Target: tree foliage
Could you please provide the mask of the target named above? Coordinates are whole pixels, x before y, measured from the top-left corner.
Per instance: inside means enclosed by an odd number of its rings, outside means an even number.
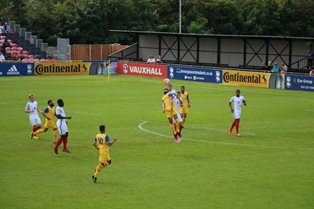
[[[179,0],[63,0],[0,0],[2,20],[6,21],[7,19],[14,20],[21,25],[51,44],[56,44],[57,37],[69,37],[72,43],[96,43],[119,42],[132,42],[132,37],[119,34],[113,34],[109,33],[109,29],[164,31],[171,32],[177,32],[179,27],[178,20],[178,14]],[[314,36],[314,0],[182,0],[182,33],[206,33],[268,35],[301,36]]]

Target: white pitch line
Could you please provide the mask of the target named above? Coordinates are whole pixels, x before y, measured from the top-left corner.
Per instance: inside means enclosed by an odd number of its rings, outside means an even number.
[[[233,143],[219,142],[215,141],[199,140],[187,138],[184,138],[184,140],[193,142],[197,142],[211,144],[215,144],[232,146],[247,147],[257,148],[268,149],[294,149],[309,150],[313,151],[314,149],[314,148],[299,148],[289,147],[271,146],[253,145],[245,144]],[[138,125],[138,128],[142,131],[151,134],[166,138],[173,138],[172,136],[166,135],[153,131],[143,128],[144,124],[148,123],[148,121],[144,121]]]
[[[226,129],[216,128],[207,127],[193,126],[190,125],[185,127],[190,127],[194,129],[198,129],[211,130],[217,130],[215,131],[219,130],[217,131],[226,133]],[[246,134],[254,136],[256,136],[256,134],[252,132],[246,132]]]

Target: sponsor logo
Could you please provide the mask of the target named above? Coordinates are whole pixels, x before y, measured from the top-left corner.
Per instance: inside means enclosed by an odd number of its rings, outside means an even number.
[[[14,64],[7,72],[6,75],[20,75],[20,73]]]
[[[54,64],[46,65],[40,64],[36,65],[35,70],[35,71],[37,74],[50,73],[75,73],[86,72],[87,70],[87,68],[84,63],[80,63],[78,64],[73,64],[65,66],[58,66]]]
[[[28,64],[27,67],[27,72],[29,75],[32,74],[33,70],[32,72],[32,68],[33,68],[31,64]]]
[[[220,71],[215,71],[216,77],[216,82],[219,83],[220,81],[220,73],[221,75]]]
[[[174,68],[172,67],[170,67],[170,78],[174,78]]]
[[[238,72],[230,73],[231,72],[227,72],[223,74],[223,79],[225,83],[234,82],[242,82],[246,83],[261,84],[266,84],[267,82],[266,75],[260,75],[262,74],[254,75],[243,75]]]
[[[127,74],[128,72],[128,64],[123,64],[123,68],[122,66],[123,73]]]
[[[290,76],[286,76],[286,87],[289,88],[291,87],[291,77]]]
[[[129,70],[131,73],[142,74],[156,75],[160,75],[161,76],[162,74],[161,69],[156,67],[136,66],[129,66]],[[123,66],[123,72],[125,73],[124,69],[124,65],[126,65],[125,63]]]

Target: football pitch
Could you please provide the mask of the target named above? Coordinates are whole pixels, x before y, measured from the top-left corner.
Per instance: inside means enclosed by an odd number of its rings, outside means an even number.
[[[228,208],[237,209],[297,209],[314,208],[314,94],[307,92],[265,89],[179,81],[171,80],[176,90],[183,84],[190,95],[191,105],[186,123],[182,133],[182,143],[176,143],[172,140],[171,132],[161,108],[161,99],[165,86],[160,79],[124,76],[112,76],[109,81],[101,76],[37,76],[35,77],[8,77],[0,79],[1,99],[0,104],[1,126],[0,145],[0,209],[44,209],[64,208],[69,209],[106,208],[115,209],[205,209],[209,208],[222,209]],[[69,128],[69,147],[71,154],[60,152],[58,156],[53,153],[52,130],[40,135],[40,140],[29,139],[31,128],[28,117],[24,110],[30,93],[34,93],[40,108],[44,109],[49,98],[55,101],[61,97],[65,103],[64,109],[67,116],[73,116],[68,122]],[[94,169],[98,163],[98,153],[92,145],[92,140],[98,132],[98,125],[105,123],[108,135],[117,137],[119,141],[110,148],[112,164],[99,172],[97,185],[93,183],[91,177]],[[243,108],[240,125],[241,137],[229,136],[227,131],[233,119],[227,104],[237,88],[241,89],[241,93],[246,99],[248,105]],[[43,125],[45,120],[41,117]]]

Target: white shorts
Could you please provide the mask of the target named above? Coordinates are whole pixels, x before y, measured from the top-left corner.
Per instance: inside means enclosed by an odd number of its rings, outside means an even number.
[[[66,134],[68,132],[68,128],[66,122],[61,122],[57,121],[57,126],[59,133],[61,136]]]
[[[34,116],[30,117],[30,122],[32,126],[37,125],[41,125],[41,120],[38,115],[36,116]]]
[[[241,113],[241,111],[234,111],[233,113],[234,119],[240,119]]]
[[[181,116],[177,111],[177,117],[179,122],[181,123],[183,121]]]

